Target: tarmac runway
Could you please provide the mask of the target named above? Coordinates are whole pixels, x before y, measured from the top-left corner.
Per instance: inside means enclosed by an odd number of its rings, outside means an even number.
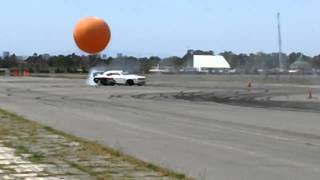
[[[176,170],[199,179],[217,179],[226,180],[241,179],[245,180],[250,179],[268,180],[273,179],[291,180],[296,179],[312,180],[320,178],[320,129],[319,102],[316,97],[312,100],[307,100],[304,94],[307,86],[256,83],[251,91],[247,90],[243,82],[215,81],[209,78],[200,76],[187,76],[182,78],[173,76],[150,76],[147,86],[126,86],[88,87],[83,79],[43,78],[0,78],[0,107],[65,132],[110,146],[143,160]],[[311,112],[303,106],[310,103],[314,107]],[[187,98],[178,98],[182,94],[187,94]],[[299,106],[294,106],[295,102],[304,103]],[[214,93],[216,97],[205,98]],[[242,98],[238,97],[244,97],[246,103],[241,103]],[[290,105],[290,97],[295,98]],[[190,98],[190,93],[197,94]],[[287,104],[283,102],[287,102],[288,106],[277,104]],[[314,86],[317,93],[318,87]]]

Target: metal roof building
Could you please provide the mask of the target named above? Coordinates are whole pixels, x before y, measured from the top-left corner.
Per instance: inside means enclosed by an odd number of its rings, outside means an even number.
[[[290,65],[290,69],[298,69],[302,71],[303,73],[307,73],[312,72],[312,66],[309,62],[305,61],[301,58],[299,58],[299,59]]]

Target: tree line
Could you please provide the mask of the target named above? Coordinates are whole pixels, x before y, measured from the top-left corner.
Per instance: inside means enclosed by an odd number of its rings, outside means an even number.
[[[74,54],[64,55],[58,55],[47,57],[35,53],[24,60],[19,60],[15,54],[9,56],[4,58],[0,58],[0,68],[19,69],[25,69],[32,73],[78,73],[80,72],[85,73],[89,71],[91,67],[99,66],[106,67],[110,69],[120,69],[138,73],[148,73],[150,69],[160,64],[161,67],[165,67],[177,70],[187,66],[188,62],[193,55],[214,55],[214,51],[188,50],[186,54],[182,57],[174,56],[163,58],[158,57],[158,56],[144,57],[139,58],[131,56],[122,56],[103,58],[99,56],[90,55],[88,56]],[[262,52],[246,54],[243,53],[237,54],[227,50],[226,52],[220,53],[229,63],[233,69],[241,69],[249,73],[259,69],[270,69],[279,67],[278,53],[264,53]],[[311,64],[313,68],[320,69],[320,55],[311,57],[299,52],[294,52],[289,54],[282,54],[282,58],[285,60],[285,66],[290,67],[288,66],[300,58]]]

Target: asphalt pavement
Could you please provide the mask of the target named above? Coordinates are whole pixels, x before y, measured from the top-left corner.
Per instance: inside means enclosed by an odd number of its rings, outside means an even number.
[[[196,91],[247,92],[243,82],[213,81],[202,78],[198,76],[185,78],[181,80],[174,79],[170,80],[170,76],[159,76],[149,78],[148,86],[119,86],[101,87],[87,86],[84,79],[34,78],[0,78],[0,107],[41,123],[77,136],[81,137],[107,145],[144,160],[185,173],[198,179],[219,179],[223,180],[244,179],[266,180],[275,179],[290,180],[297,179],[312,180],[320,178],[320,117],[318,112],[308,112],[295,109],[249,107],[212,102],[195,102],[179,99],[137,98],[137,95],[156,93],[164,96],[168,93],[191,92]],[[305,86],[276,85],[255,84],[252,91],[289,93],[282,96],[299,95],[304,99]]]

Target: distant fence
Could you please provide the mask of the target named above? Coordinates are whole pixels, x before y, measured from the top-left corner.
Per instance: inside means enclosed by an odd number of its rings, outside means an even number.
[[[169,81],[173,79],[177,81],[186,82],[190,80],[195,81],[193,80],[200,81],[223,81],[232,83],[233,82],[246,82],[250,80],[254,82],[267,83],[287,83],[316,84],[320,84],[320,76],[318,75],[270,75],[266,76],[261,74],[261,75],[255,74],[257,75],[243,74],[222,74],[218,75],[210,74],[169,74],[165,75],[157,74],[150,75],[152,74],[148,75],[150,81],[162,77],[160,78],[164,81],[168,80]]]

